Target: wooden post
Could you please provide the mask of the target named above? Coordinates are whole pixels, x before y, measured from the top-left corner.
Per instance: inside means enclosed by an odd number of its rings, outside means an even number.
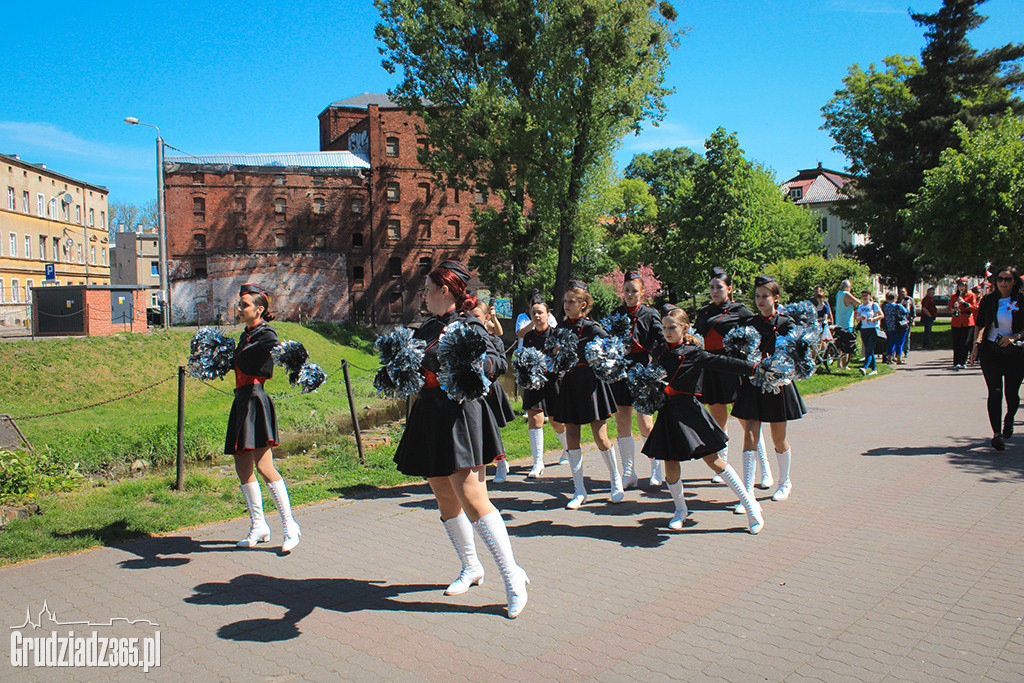
[[[185,366],[178,366],[178,390],[177,413],[177,445],[176,468],[176,490],[183,491],[184,459],[184,412],[185,390]]]
[[[350,405],[350,411],[360,464],[365,466],[365,460],[357,412],[354,402],[353,393],[349,373],[349,365],[347,360],[342,360],[342,367],[349,405]]]

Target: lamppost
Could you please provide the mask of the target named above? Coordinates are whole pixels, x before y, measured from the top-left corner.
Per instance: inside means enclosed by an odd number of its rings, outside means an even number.
[[[166,225],[164,191],[164,174],[163,165],[165,144],[158,127],[154,125],[142,122],[137,117],[125,117],[124,122],[130,125],[140,125],[154,128],[157,132],[156,146],[157,154],[158,204],[158,234],[159,256],[160,307],[163,328],[168,329],[170,320],[170,306],[167,263]]]

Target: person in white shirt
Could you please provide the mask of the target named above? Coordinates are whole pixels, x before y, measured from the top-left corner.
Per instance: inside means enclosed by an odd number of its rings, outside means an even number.
[[[864,348],[864,364],[860,370],[863,375],[869,374],[873,375],[877,374],[876,362],[874,354],[875,345],[877,340],[877,332],[878,322],[883,318],[883,314],[878,304],[874,302],[870,291],[865,289],[862,293],[861,299],[863,303],[856,308],[856,317],[861,323],[861,335]]]

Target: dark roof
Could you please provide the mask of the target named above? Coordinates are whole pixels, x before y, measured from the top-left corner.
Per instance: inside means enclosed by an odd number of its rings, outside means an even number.
[[[380,107],[395,108],[400,108],[400,105],[392,101],[386,94],[378,93],[365,92],[356,96],[335,102],[330,105],[332,107],[338,107],[364,109],[373,104]],[[429,100],[421,99],[421,103],[427,106],[432,104]]]

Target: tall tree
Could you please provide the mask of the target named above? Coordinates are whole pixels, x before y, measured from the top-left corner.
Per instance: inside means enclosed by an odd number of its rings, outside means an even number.
[[[1024,45],[1014,43],[980,53],[972,48],[966,34],[987,20],[976,11],[985,0],[944,0],[942,8],[934,14],[911,13],[912,20],[925,27],[926,44],[919,63],[910,57],[894,56],[884,59],[887,69],[880,72],[872,65],[866,73],[854,64],[844,81],[844,86],[823,109],[824,126],[850,161],[849,170],[858,176],[854,199],[836,210],[853,228],[869,235],[869,243],[856,249],[857,255],[892,283],[910,287],[917,279],[920,263],[904,217],[909,195],[919,191],[926,171],[937,166],[942,150],[959,144],[953,129],[957,120],[972,129],[978,122],[1009,108],[1020,112],[1024,106],[1014,93],[1024,84],[1024,76],[1015,62],[1024,56]]]
[[[108,209],[109,215],[108,228],[111,244],[115,241],[116,233],[125,232],[140,232],[158,227],[158,208],[156,200],[150,200],[144,206],[140,206],[126,202],[113,201],[109,203]]]
[[[735,134],[729,134],[719,127],[706,142],[705,160],[692,184],[682,183],[662,217],[671,225],[666,236],[663,256],[655,266],[657,274],[669,284],[675,296],[704,291],[712,267],[721,265],[731,272],[740,286],[747,288],[755,275],[766,265],[785,258],[797,258],[821,251],[821,241],[810,213],[786,200],[771,173],[758,164],[746,159]]]
[[[451,183],[466,187],[476,185],[498,194],[505,208],[477,224],[483,247],[477,266],[491,260],[488,267],[511,273],[505,284],[514,295],[526,288],[533,259],[544,260],[544,250],[557,245],[555,296],[558,304],[572,269],[574,240],[580,225],[579,212],[588,173],[628,130],[639,130],[640,121],[664,115],[664,69],[678,33],[672,26],[677,14],[669,3],[650,0],[374,0],[382,18],[376,32],[383,45],[384,67],[392,72],[401,67],[404,80],[390,93],[400,104],[422,111],[429,145],[420,158]],[[514,250],[485,251],[489,245],[510,237],[508,229],[523,242]]]

